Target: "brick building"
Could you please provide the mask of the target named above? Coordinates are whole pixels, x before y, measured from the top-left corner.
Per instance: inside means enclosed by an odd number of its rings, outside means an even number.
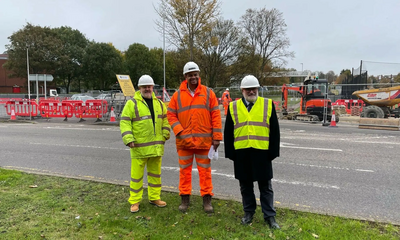
[[[23,78],[9,78],[8,76],[11,72],[7,70],[3,67],[3,64],[7,62],[8,56],[7,54],[0,54],[0,93],[11,93],[16,92],[27,93],[27,80]]]

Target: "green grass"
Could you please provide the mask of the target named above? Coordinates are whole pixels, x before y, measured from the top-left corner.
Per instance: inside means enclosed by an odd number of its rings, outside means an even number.
[[[400,227],[389,224],[376,223],[301,212],[285,209],[277,209],[277,220],[283,229],[272,231],[263,223],[262,212],[258,207],[252,226],[244,226],[239,223],[243,213],[241,203],[234,201],[213,199],[215,214],[205,214],[202,208],[202,199],[196,195],[192,197],[191,205],[187,214],[183,214],[177,210],[180,200],[178,193],[162,192],[162,197],[169,205],[163,209],[148,204],[146,192],[139,212],[134,214],[130,213],[127,200],[129,193],[129,188],[125,186],[49,176],[30,174],[0,168],[0,239],[317,239],[400,239]]]

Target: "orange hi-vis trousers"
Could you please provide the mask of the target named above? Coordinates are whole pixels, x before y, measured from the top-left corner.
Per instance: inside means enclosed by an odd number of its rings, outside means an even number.
[[[200,190],[201,196],[208,195],[213,196],[212,190],[213,190],[212,182],[211,169],[211,165],[210,160],[208,157],[208,150],[204,149],[178,149],[179,162],[180,170],[180,178],[179,187],[180,195],[190,195],[192,188],[192,172],[193,158],[196,157],[196,163],[199,174]]]

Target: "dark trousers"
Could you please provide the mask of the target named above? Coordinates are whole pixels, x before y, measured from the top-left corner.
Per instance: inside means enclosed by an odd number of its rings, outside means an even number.
[[[273,205],[273,191],[272,187],[271,180],[264,181],[258,181],[258,183],[260,194],[260,199],[262,211],[265,219],[272,216],[276,216],[276,211]],[[257,206],[254,191],[254,186],[253,181],[243,181],[239,180],[243,206],[244,212],[248,212],[254,214]]]

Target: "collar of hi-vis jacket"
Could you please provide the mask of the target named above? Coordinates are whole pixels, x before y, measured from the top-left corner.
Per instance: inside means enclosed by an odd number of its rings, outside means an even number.
[[[181,84],[180,86],[180,90],[190,91],[189,87],[188,86],[188,80],[184,80]],[[198,85],[196,89],[195,93],[199,91],[200,91],[201,87],[201,80],[199,77],[198,84]]]
[[[137,92],[136,90],[134,97],[136,100],[145,101],[139,89]],[[154,98],[156,98],[154,91],[152,93],[152,98],[154,101]]]

